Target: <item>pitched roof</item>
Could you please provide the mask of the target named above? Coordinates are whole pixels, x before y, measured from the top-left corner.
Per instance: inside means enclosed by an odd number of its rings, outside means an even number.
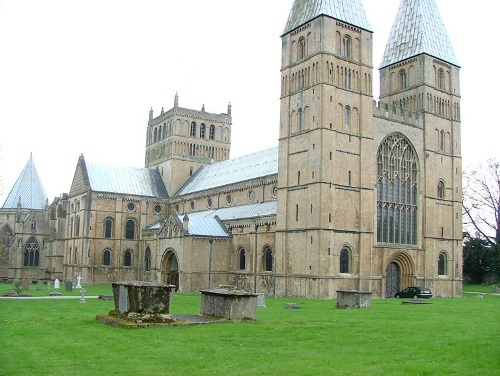
[[[110,166],[85,162],[84,156],[80,156],[79,160],[71,188],[70,195],[77,194],[89,189],[96,192],[124,194],[149,197],[162,198],[167,198],[168,195],[158,170],[154,169],[117,166]]]
[[[257,218],[277,214],[277,201],[267,201],[265,202],[229,207],[190,213],[188,215],[190,220],[197,217],[206,218],[212,218],[216,216],[220,218],[220,220],[225,221],[238,219]]]
[[[27,209],[44,209],[47,202],[47,196],[36,169],[31,154],[29,159],[15,183],[1,208],[17,208],[19,202],[22,208]]]
[[[233,159],[202,167],[191,177],[177,193],[176,196],[179,196],[192,193],[245,181],[278,173],[278,147],[274,147],[269,149],[264,150]]]
[[[434,0],[401,0],[400,6],[396,17],[387,43],[382,62],[379,68],[385,67],[417,55],[424,53],[437,58],[454,65],[459,66],[458,62],[456,58],[445,27],[436,4]]]
[[[218,237],[231,237],[231,234],[227,232],[223,225],[215,218],[210,218],[194,217],[188,216],[189,218],[188,227],[189,235],[197,236]],[[179,216],[182,223],[183,216]]]
[[[371,31],[371,27],[369,23],[361,0],[295,0],[290,13],[284,30],[283,35],[320,16],[323,15],[339,20],[366,30]]]

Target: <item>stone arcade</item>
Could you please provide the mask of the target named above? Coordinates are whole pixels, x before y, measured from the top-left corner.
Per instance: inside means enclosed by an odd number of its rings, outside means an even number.
[[[119,168],[90,163],[82,155],[78,161],[70,191],[48,204],[31,157],[0,211],[0,229],[3,241],[10,249],[9,279],[74,280],[80,275],[88,284],[128,280],[141,280],[175,285],[181,291],[196,291],[228,284],[260,295],[335,298],[337,290],[371,291],[373,297],[393,297],[395,292],[410,285],[431,287],[435,296],[462,296],[460,102],[459,67],[434,0],[402,0],[380,66],[380,102],[373,102],[372,31],[361,0],[295,0],[282,34],[281,96],[279,146],[230,160],[232,106],[223,115],[180,107],[177,94],[172,108],[155,116],[151,109],[146,130],[145,168]]]

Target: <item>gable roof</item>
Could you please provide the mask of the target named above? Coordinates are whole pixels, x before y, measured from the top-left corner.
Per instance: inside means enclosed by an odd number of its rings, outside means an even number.
[[[228,160],[202,167],[192,176],[176,194],[175,196],[180,196],[214,188],[225,186],[261,177],[273,175],[278,173],[278,146],[272,148],[253,153],[233,159]]]
[[[23,209],[34,209],[39,210],[44,209],[47,203],[47,196],[38,174],[31,154],[29,159],[15,183],[5,201],[2,208],[8,209],[17,208],[19,203]]]
[[[322,15],[324,15],[339,20],[366,30],[371,31],[371,27],[369,23],[361,0],[295,0],[282,35],[284,35],[306,23]]]
[[[391,31],[379,69],[424,53],[459,67],[458,62],[456,58],[445,27],[436,4],[434,0],[401,0],[400,6],[394,22]]]
[[[95,192],[123,194],[159,198],[167,198],[168,195],[158,170],[154,169],[117,166],[110,166],[90,163],[86,162],[82,154],[79,159],[73,180],[70,192],[70,196],[78,194],[90,189]]]

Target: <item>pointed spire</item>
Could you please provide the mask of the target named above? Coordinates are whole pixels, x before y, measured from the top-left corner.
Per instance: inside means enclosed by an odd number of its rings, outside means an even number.
[[[149,112],[149,119],[150,121],[153,120],[154,116],[153,109],[152,106]]]
[[[177,91],[174,98],[174,107],[178,107],[178,105],[179,97]]]
[[[36,169],[31,153],[30,157],[24,168],[10,192],[2,207],[12,209],[20,207],[24,209],[44,209],[47,201],[47,196]]]
[[[436,4],[434,0],[401,0],[399,9],[391,30],[384,54],[382,63],[379,68],[382,68],[421,54],[426,54],[437,58],[454,65],[459,66],[458,62],[456,58],[445,27]]]
[[[361,0],[294,0],[293,6],[282,35],[284,35],[306,23],[322,15],[324,15],[339,20],[366,30],[371,31],[371,27],[369,23]]]

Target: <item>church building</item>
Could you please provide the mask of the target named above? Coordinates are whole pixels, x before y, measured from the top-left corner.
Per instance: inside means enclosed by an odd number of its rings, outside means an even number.
[[[225,284],[270,296],[335,298],[338,290],[371,291],[374,297],[389,298],[407,286],[429,287],[437,297],[460,297],[462,293],[461,142],[459,65],[434,0],[402,0],[378,69],[380,77],[379,101],[373,100],[373,34],[361,0],[295,0],[282,33],[280,114],[278,146],[230,160],[232,117],[231,104],[223,114],[184,108],[177,93],[171,108],[156,115],[151,108],[146,129],[145,168],[112,167],[88,161],[80,155],[69,192],[48,203],[31,157],[0,211],[0,235],[10,252],[9,279],[51,280],[75,280],[79,275],[88,284],[127,280],[157,281],[176,285],[179,291],[192,292]]]

